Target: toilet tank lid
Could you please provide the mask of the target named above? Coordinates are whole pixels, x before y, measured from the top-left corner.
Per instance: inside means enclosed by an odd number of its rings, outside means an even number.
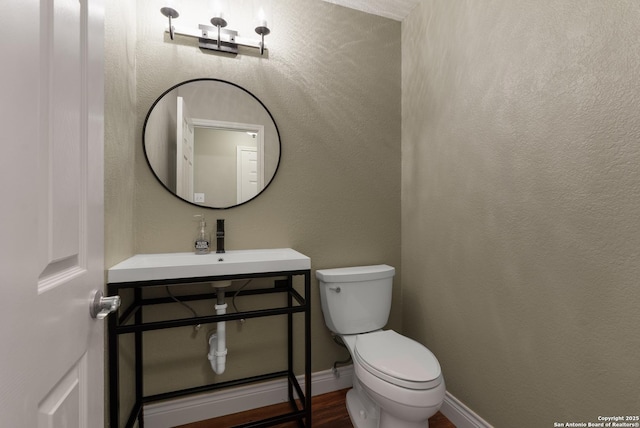
[[[384,264],[379,265],[362,266],[316,270],[316,278],[326,283],[335,282],[347,282],[368,281],[392,277],[395,275],[395,268]]]

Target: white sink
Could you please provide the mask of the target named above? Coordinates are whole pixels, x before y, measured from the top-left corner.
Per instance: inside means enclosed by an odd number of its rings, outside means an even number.
[[[310,258],[290,248],[278,249],[232,250],[222,254],[211,253],[204,255],[189,253],[138,254],[114,266],[108,270],[108,283],[115,283],[167,279],[190,278],[224,275],[232,275],[275,272],[310,269]]]

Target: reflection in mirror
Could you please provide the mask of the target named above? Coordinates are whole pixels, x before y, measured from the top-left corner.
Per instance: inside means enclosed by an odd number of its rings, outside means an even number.
[[[161,95],[151,108],[145,122],[143,138],[146,159],[154,174],[167,190],[182,199],[193,204],[213,208],[229,208],[247,202],[261,193],[270,183],[278,169],[280,157],[280,140],[277,127],[270,113],[258,99],[246,90],[232,83],[214,79],[197,79],[174,86]]]

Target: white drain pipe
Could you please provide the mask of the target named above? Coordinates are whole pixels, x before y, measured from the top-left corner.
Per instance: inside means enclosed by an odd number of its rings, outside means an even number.
[[[216,333],[209,336],[209,352],[208,357],[212,368],[216,374],[221,374],[225,371],[227,350],[226,345],[226,321],[217,322]],[[216,315],[221,315],[226,314],[227,305],[224,301],[224,292],[222,288],[216,288],[217,298],[217,304],[215,305]]]

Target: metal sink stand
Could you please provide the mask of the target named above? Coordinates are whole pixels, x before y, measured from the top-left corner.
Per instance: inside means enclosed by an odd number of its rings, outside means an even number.
[[[109,317],[108,334],[109,374],[109,417],[112,428],[119,427],[120,410],[119,335],[134,334],[135,398],[133,407],[123,428],[132,428],[137,421],[139,428],[144,428],[143,406],[149,403],[237,386],[283,378],[287,379],[290,408],[289,412],[263,420],[235,426],[238,427],[267,427],[297,420],[299,427],[311,427],[311,336],[310,299],[310,270],[287,271],[263,273],[131,282],[107,283],[108,296],[120,295],[123,290],[133,289],[133,296],[129,305],[124,304],[117,313]],[[250,377],[148,396],[143,396],[143,333],[147,331],[218,322],[271,316],[287,315],[288,355],[288,366],[287,370]],[[150,305],[174,303],[171,298],[143,298],[142,288],[158,286],[175,286],[181,284],[203,283],[217,281],[250,279],[251,278],[286,278],[282,283],[274,281],[274,287],[242,291],[238,292],[238,296],[260,294],[287,293],[287,306],[234,313],[184,318],[153,322],[143,322],[143,307]],[[297,313],[304,313],[304,392],[293,371],[293,315]],[[216,292],[196,295],[180,296],[181,301],[216,299]],[[304,276],[304,297],[293,288],[293,276]]]

